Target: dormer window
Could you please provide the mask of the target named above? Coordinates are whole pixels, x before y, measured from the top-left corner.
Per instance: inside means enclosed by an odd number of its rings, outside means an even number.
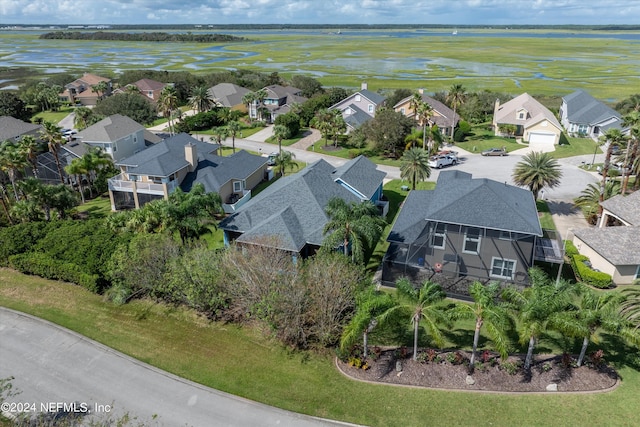
[[[361,95],[357,94],[356,93],[355,100],[356,102],[360,102],[361,100]]]
[[[519,111],[517,114],[517,118],[520,120],[525,120],[526,118],[526,111]]]

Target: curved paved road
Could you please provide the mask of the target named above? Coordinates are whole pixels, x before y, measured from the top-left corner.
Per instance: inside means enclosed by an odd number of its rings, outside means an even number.
[[[21,391],[20,395],[10,398],[8,402],[35,403],[37,412],[43,411],[41,405],[62,404],[84,404],[95,412],[95,405],[106,405],[98,408],[105,410],[107,405],[113,405],[112,416],[120,416],[127,413],[148,425],[177,426],[293,426],[311,427],[344,425],[348,424],[314,418],[274,408],[212,389],[178,377],[150,366],[49,322],[0,307],[0,378],[15,377],[12,382],[14,389]],[[103,413],[100,419],[105,419],[109,414]]]

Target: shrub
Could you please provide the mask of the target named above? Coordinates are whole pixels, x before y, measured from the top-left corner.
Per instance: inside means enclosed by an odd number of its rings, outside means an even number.
[[[603,364],[604,362],[604,352],[601,348],[590,355],[590,359],[591,363],[597,367]]]
[[[292,112],[287,113],[283,114],[277,116],[274,123],[276,125],[282,125],[288,128],[289,132],[289,135],[296,136],[300,131],[300,117],[296,114]]]
[[[605,273],[593,270],[587,263],[589,262],[589,257],[579,254],[571,256],[571,262],[574,272],[579,280],[587,284],[601,289],[605,289],[610,287],[612,283],[612,279],[610,275]]]
[[[579,252],[575,246],[572,241],[568,240],[564,242],[565,246],[565,251],[566,255],[570,257],[574,255],[578,255],[580,253]]]
[[[30,222],[0,229],[0,256],[0,266],[9,266],[9,256],[22,253],[31,250],[36,243],[41,239],[45,237],[48,232],[52,227],[53,222]]]
[[[84,273],[80,267],[72,263],[57,260],[42,253],[34,252],[14,255],[9,258],[9,263],[11,267],[23,273],[32,274],[40,276],[49,279],[66,281],[77,284],[94,293],[98,293],[101,289],[99,276],[95,274],[90,274]]]
[[[515,375],[519,370],[522,364],[522,361],[512,362],[505,361],[500,365],[502,369],[506,371],[507,373],[511,375]]]

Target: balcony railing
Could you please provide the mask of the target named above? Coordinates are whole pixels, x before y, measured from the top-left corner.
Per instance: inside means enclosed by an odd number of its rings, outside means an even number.
[[[234,213],[243,205],[251,199],[251,190],[243,190],[242,193],[235,193],[231,196],[231,200],[226,200],[228,202],[232,200],[236,201],[232,203],[227,203],[223,204],[223,209],[225,213],[230,214]],[[240,198],[233,197],[233,195],[236,195]]]
[[[124,175],[120,174],[108,180],[109,190],[114,191],[133,192],[135,187],[136,192],[145,194],[164,195],[165,193],[165,185],[166,187],[167,194],[171,194],[177,187],[177,181],[171,181],[165,184],[157,184],[156,183],[139,181],[132,181],[124,179]]]

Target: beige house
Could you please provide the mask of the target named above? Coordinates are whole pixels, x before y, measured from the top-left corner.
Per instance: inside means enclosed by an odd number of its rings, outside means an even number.
[[[437,100],[426,95],[423,89],[418,90],[423,102],[427,103],[433,110],[432,115],[427,124],[429,126],[436,125],[442,134],[450,137],[452,125],[455,128],[460,120],[460,116],[444,104]],[[411,104],[412,104],[413,95],[403,99],[393,106],[394,110],[410,118],[415,118],[416,116],[415,112]],[[419,121],[418,125],[423,125]]]
[[[592,267],[612,276],[613,282],[617,284],[629,284],[640,278],[640,190],[626,196],[618,195],[603,202],[603,215],[597,228],[578,229],[574,231],[573,243],[582,255],[589,257]],[[607,226],[610,218],[615,218],[620,226]]]
[[[112,90],[112,83],[111,79],[88,73],[85,73],[83,76],[66,85],[63,92],[59,96],[60,100],[66,102],[73,104],[79,103],[86,106],[95,106],[99,100],[111,94]],[[105,81],[107,90],[103,93],[98,93],[92,88]]]
[[[529,143],[532,150],[545,152],[554,151],[562,133],[562,126],[553,113],[529,94],[525,93],[503,104],[496,100],[492,125],[496,136],[513,136]],[[504,132],[502,125],[515,125],[515,134]]]

